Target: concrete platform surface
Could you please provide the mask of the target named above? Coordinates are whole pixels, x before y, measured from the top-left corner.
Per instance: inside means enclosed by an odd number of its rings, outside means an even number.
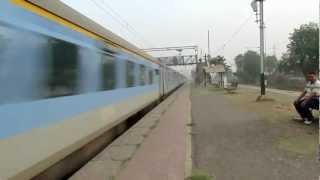
[[[126,180],[130,179],[135,180],[183,180],[185,177],[185,168],[187,148],[186,149],[187,139],[187,122],[192,118],[190,117],[191,111],[191,105],[189,97],[189,86],[184,86],[173,104],[163,115],[160,119],[159,125],[155,128],[139,149],[127,166],[119,175],[117,179],[120,180]]]
[[[90,179],[99,180],[129,179],[136,180],[143,180],[156,179],[163,180],[167,179],[174,180],[179,180],[184,179],[185,164],[186,158],[187,121],[191,119],[190,87],[186,84],[171,95],[159,105],[150,112],[125,133],[118,138],[70,178],[70,180],[86,180]],[[189,141],[190,149],[191,146]]]

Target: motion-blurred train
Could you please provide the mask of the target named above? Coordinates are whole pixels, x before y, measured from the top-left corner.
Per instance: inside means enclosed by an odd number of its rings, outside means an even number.
[[[0,7],[0,165],[0,179],[30,179],[58,162],[134,114],[173,90],[186,81],[185,77],[177,72],[161,64],[154,58],[144,53],[131,44],[57,0],[0,0]]]

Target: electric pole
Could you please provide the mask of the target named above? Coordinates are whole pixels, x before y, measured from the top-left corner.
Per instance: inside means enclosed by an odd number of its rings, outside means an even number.
[[[266,93],[266,89],[265,84],[266,86],[265,77],[264,63],[265,53],[265,43],[264,32],[265,28],[264,23],[264,0],[253,0],[253,2],[251,4],[252,8],[255,13],[258,13],[257,2],[259,2],[259,15],[260,17],[258,21],[259,21],[260,25],[259,24],[260,30],[260,80],[261,92],[261,96],[264,96]]]
[[[264,56],[265,58],[264,46],[265,42],[264,37],[264,6],[263,1],[265,0],[259,0],[260,4],[260,49],[261,63],[260,61],[261,67],[260,66],[261,72],[261,96],[264,96],[265,94],[265,80],[264,63]]]
[[[210,53],[210,30],[208,30],[208,53],[207,57],[208,55],[207,62],[207,66],[209,67]]]
[[[210,30],[208,30],[208,54],[210,57]]]

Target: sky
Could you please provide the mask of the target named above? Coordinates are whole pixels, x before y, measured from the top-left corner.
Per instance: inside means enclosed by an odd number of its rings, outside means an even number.
[[[115,33],[132,43],[141,48],[195,45],[199,46],[203,55],[208,52],[207,43],[207,32],[210,31],[210,48],[211,56],[221,55],[226,57],[229,64],[234,66],[234,57],[248,50],[253,50],[258,51],[259,41],[259,28],[257,23],[255,22],[256,18],[250,6],[251,0],[62,0],[63,2]],[[296,28],[303,24],[311,22],[318,22],[318,18],[319,0],[265,0],[266,47],[268,55],[276,54],[279,59],[286,51],[286,47],[290,33]],[[177,51],[168,53],[151,53],[155,56],[177,55]],[[183,54],[192,54],[187,51]]]

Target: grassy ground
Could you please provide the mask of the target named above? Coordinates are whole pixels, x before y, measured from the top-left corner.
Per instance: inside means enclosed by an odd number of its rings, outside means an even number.
[[[191,177],[190,177],[186,180],[214,180],[214,178],[208,174],[208,173],[198,169],[194,170],[193,171]]]
[[[249,89],[238,89],[236,93],[232,94],[224,93],[224,96],[232,103],[247,111],[259,113],[265,117],[264,120],[276,128],[280,128],[282,132],[275,142],[274,146],[279,149],[286,152],[291,155],[295,156],[304,155],[316,156],[317,149],[318,145],[318,125],[319,124],[315,123],[310,126],[307,126],[300,122],[292,120],[294,116],[298,116],[297,115],[292,104],[294,98],[289,96],[282,95],[274,93],[268,93],[267,98],[269,100],[261,102],[256,102],[256,97],[258,97],[259,93],[258,91]]]
[[[224,91],[224,88],[216,87],[217,86],[208,85],[207,89],[208,87],[208,90],[212,91],[216,91],[214,92],[219,91]]]

